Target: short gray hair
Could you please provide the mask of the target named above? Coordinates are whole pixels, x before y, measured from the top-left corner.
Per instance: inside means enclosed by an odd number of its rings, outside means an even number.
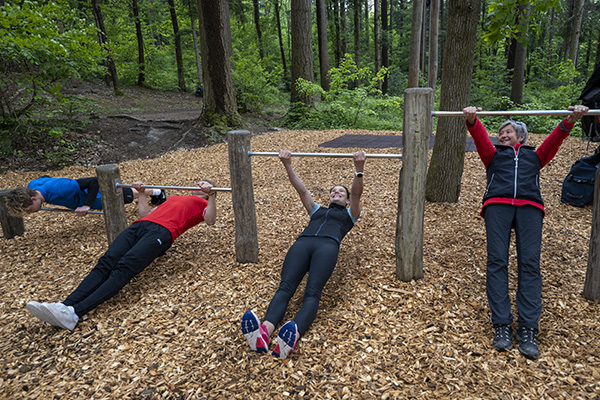
[[[521,141],[519,141],[522,144],[526,144],[528,137],[528,132],[526,124],[520,121],[510,120],[508,120],[501,124],[501,125],[498,131],[500,132],[503,128],[510,124],[514,128],[517,135],[518,141],[522,137],[525,138]]]

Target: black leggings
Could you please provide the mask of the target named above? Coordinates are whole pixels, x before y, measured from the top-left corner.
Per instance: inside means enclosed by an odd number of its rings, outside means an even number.
[[[290,300],[304,276],[308,273],[307,281],[302,305],[294,319],[300,335],[304,334],[316,316],[322,291],[333,271],[337,262],[339,243],[333,239],[324,237],[299,237],[289,250],[285,258],[282,268],[280,285],[269,305],[264,320],[269,322],[276,326],[280,323],[283,318]]]
[[[118,235],[95,266],[79,285],[63,302],[66,306],[73,306],[76,314],[81,317],[115,295],[135,276],[144,270],[154,260],[164,254],[172,244],[171,232],[162,226],[148,221],[134,223]]]

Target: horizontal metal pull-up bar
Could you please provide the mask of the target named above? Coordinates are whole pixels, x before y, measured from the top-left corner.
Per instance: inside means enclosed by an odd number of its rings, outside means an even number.
[[[197,186],[183,187],[185,186],[176,186],[154,185],[141,185],[140,187],[144,189],[165,189],[176,190],[193,191],[201,189]],[[232,191],[232,189],[228,188],[212,187],[211,190],[216,191]],[[115,187],[127,187],[129,188],[134,187],[130,184],[115,183]]]
[[[67,212],[74,213],[75,210],[71,209],[61,208],[53,208],[43,207],[39,209],[43,211],[63,212]],[[101,211],[96,211],[90,210],[86,212],[89,214],[105,214]]]
[[[476,116],[507,116],[514,115],[518,116],[537,115],[569,115],[573,113],[573,111],[567,110],[512,110],[508,111],[480,111],[476,112]],[[432,116],[440,117],[441,116],[459,116],[464,117],[464,113],[461,111],[432,111]],[[585,115],[600,115],[600,109],[590,109]]]
[[[355,155],[352,153],[291,153],[291,156],[306,157],[312,157],[310,156],[319,157],[324,157],[347,158],[351,158]],[[366,158],[402,158],[402,154],[368,153],[370,154],[366,154]],[[280,154],[277,152],[262,152],[248,151],[248,156],[277,156]]]

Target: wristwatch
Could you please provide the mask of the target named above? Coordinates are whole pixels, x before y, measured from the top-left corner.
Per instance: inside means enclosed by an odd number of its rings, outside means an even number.
[[[355,170],[354,172],[356,177],[362,178],[364,175],[364,171],[361,171],[359,172]]]

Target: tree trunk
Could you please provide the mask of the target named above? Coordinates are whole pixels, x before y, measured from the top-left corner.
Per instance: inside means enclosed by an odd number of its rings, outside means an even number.
[[[346,0],[340,0],[340,14],[341,36],[341,54],[342,58],[344,58],[347,52],[347,48],[346,27]]]
[[[342,55],[341,50],[341,42],[340,25],[339,4],[338,0],[333,0],[334,14],[335,38],[335,46],[334,51],[335,67],[339,67]]]
[[[317,0],[316,10],[317,18],[318,45],[320,70],[321,86],[325,91],[329,91],[330,85],[328,73],[329,69],[329,54],[328,49],[327,26],[326,15],[325,0]]]
[[[441,84],[440,109],[447,110],[460,110],[469,104],[473,65],[473,59],[479,15],[480,5],[480,0],[450,0],[448,8],[448,24],[447,37],[452,39],[445,42]],[[465,132],[464,119],[443,117],[438,119],[436,138],[427,177],[426,199],[435,202],[456,202],[459,198],[465,151]]]
[[[419,83],[419,68],[421,35],[423,16],[423,0],[414,0],[412,4],[413,7],[412,12],[412,24],[410,44],[409,59],[408,88],[418,87]]]
[[[430,25],[429,48],[428,84],[428,86],[435,90],[437,81],[438,65],[438,41],[439,33],[438,29],[439,25],[439,12],[440,0],[431,0],[430,17]]]
[[[221,131],[226,131],[230,128],[239,126],[241,119],[238,113],[234,94],[230,60],[232,53],[231,35],[228,2],[208,0],[198,0],[199,26],[204,84],[204,103],[200,123],[207,126],[214,126]]]
[[[279,5],[279,0],[274,0],[275,6],[276,21],[278,32],[279,44],[281,57],[284,76],[285,77],[287,77],[287,68],[286,61],[285,52],[283,44],[283,39],[282,34],[280,14]]]
[[[260,17],[259,0],[253,0],[254,15],[254,19],[257,35],[258,41],[259,55],[262,60],[264,58],[264,54],[262,42],[262,34],[260,24]]]
[[[510,99],[516,104],[521,104],[522,100],[527,52],[527,47],[524,42],[527,38],[527,28],[529,20],[529,15],[530,9],[528,4],[519,7],[520,22],[521,30],[519,34],[519,38],[517,41],[515,53],[515,62],[512,79]]]
[[[203,86],[202,71],[202,67],[199,50],[197,32],[195,26],[195,21],[197,17],[197,12],[194,12],[193,3],[194,0],[189,0],[190,20],[190,24],[192,33],[196,64],[197,72],[198,86]]]
[[[172,24],[173,28],[174,36],[176,59],[178,82],[179,91],[186,92],[185,77],[183,63],[181,44],[181,40],[175,7],[174,0],[168,0],[169,7]]]
[[[595,65],[598,65],[600,62],[600,37],[599,35],[597,42],[596,54]]]
[[[291,26],[292,48],[292,78],[291,103],[301,102],[309,106],[314,104],[312,96],[308,96],[298,92],[296,82],[298,78],[302,78],[313,83],[313,68],[312,35],[311,0],[292,0],[291,5]]]
[[[382,67],[389,67],[389,40],[388,17],[388,0],[381,0],[381,28],[382,34],[381,57]],[[387,73],[382,83],[382,87],[381,89],[383,94],[386,94],[388,90],[388,85],[389,81]]]
[[[136,33],[137,40],[138,46],[138,75],[137,86],[143,86],[145,79],[145,67],[144,48],[143,33],[142,35],[141,23],[139,15],[139,8],[137,0],[133,0],[132,3],[133,13],[135,21]]]
[[[374,63],[376,72],[380,70],[382,66],[381,57],[381,5],[380,0],[374,0]]]
[[[570,31],[570,35],[568,51],[565,58],[572,60],[574,67],[577,68],[577,63],[579,48],[579,40],[582,28],[583,12],[584,0],[574,0],[573,19]]]
[[[92,0],[92,10],[94,15],[96,26],[98,30],[99,43],[105,50],[107,54],[105,61],[105,65],[109,74],[110,81],[106,82],[112,82],[113,88],[113,93],[116,95],[122,95],[118,78],[116,67],[113,60],[108,42],[102,13],[97,0]]]
[[[358,69],[360,69],[360,28],[360,0],[354,0],[354,14],[353,12],[354,20],[354,40],[355,62]],[[357,80],[357,87],[360,83]]]

